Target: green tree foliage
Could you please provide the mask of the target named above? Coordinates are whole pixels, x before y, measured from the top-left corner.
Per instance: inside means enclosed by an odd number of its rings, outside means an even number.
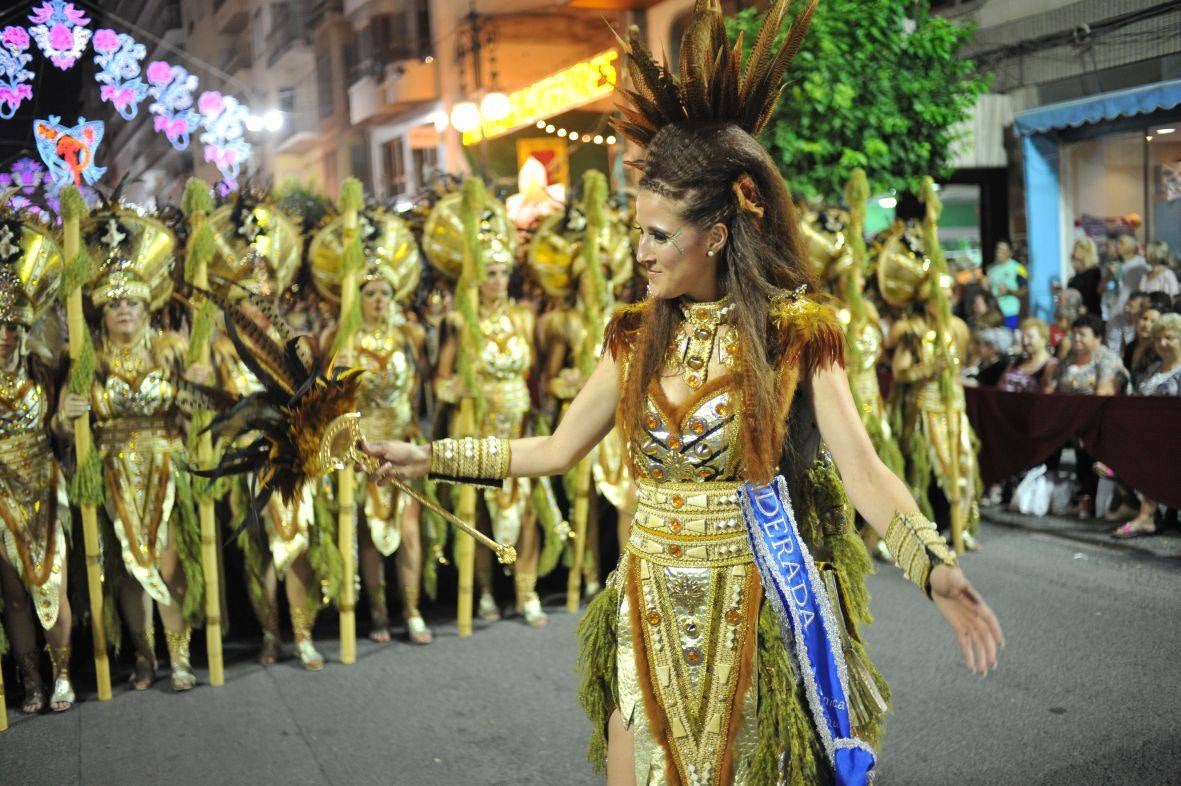
[[[956,141],[963,135],[956,125],[968,119],[976,99],[986,91],[991,77],[977,73],[973,61],[957,57],[958,50],[971,39],[975,29],[930,14],[928,0],[821,0],[807,37],[789,71],[787,88],[763,139],[796,195],[838,201],[852,168],[863,167],[874,193],[902,187],[916,194],[923,175],[946,176]],[[730,20],[731,35],[743,30],[747,53],[753,43],[762,14],[751,7]]]

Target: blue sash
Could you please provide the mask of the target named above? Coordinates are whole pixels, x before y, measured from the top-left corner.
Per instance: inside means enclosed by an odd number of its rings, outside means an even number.
[[[852,736],[847,699],[846,667],[831,603],[811,556],[797,529],[785,480],[778,475],[769,485],[756,487],[748,483],[740,487],[740,498],[755,559],[766,594],[776,614],[784,646],[793,654],[798,676],[803,680],[813,720],[840,786],[863,786],[871,781],[876,755],[867,743]]]

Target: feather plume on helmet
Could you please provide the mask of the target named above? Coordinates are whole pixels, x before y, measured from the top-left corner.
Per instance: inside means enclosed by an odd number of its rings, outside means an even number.
[[[638,26],[629,27],[627,40],[619,39],[627,55],[627,71],[633,87],[622,91],[627,102],[619,107],[624,119],[612,121],[617,132],[644,149],[664,125],[688,121],[715,121],[732,122],[756,138],[766,126],[783,91],[782,78],[799,49],[819,0],[808,0],[778,46],[775,42],[788,17],[792,0],[771,0],[750,55],[743,67],[743,37],[741,32],[731,46],[718,0],[698,0],[682,38],[679,77],[672,73],[667,61],[659,65],[644,41]]]

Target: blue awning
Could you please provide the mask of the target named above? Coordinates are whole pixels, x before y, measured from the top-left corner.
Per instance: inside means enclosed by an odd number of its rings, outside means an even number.
[[[1040,134],[1059,129],[1079,127],[1086,124],[1153,113],[1160,110],[1168,110],[1181,106],[1181,79],[1130,88],[1066,102],[1039,107],[1015,114],[1015,124],[1017,132],[1022,135]]]

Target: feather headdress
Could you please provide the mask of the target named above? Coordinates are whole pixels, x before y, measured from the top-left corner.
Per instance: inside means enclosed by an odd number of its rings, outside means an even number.
[[[629,28],[627,40],[620,42],[627,54],[627,69],[633,88],[623,91],[628,103],[619,107],[624,119],[612,121],[621,135],[644,148],[664,125],[684,121],[730,121],[757,138],[767,124],[784,89],[780,81],[800,47],[819,0],[808,0],[779,45],[775,45],[793,0],[771,0],[750,55],[744,67],[742,33],[731,46],[718,0],[698,0],[682,38],[679,77],[672,73],[667,62],[658,64],[636,25]]]

